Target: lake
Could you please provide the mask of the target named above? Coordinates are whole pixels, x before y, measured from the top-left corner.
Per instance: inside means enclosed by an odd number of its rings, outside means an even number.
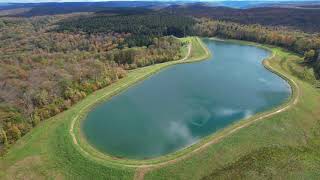
[[[263,67],[262,60],[269,56],[271,52],[257,47],[207,39],[202,39],[214,56],[207,60],[195,63],[174,65],[143,81],[105,102],[98,105],[91,110],[81,125],[81,129],[88,142],[100,151],[114,156],[133,159],[141,159],[152,158],[171,153],[195,143],[201,139],[232,123],[278,106],[283,103],[290,97],[291,91],[289,84],[284,80]]]

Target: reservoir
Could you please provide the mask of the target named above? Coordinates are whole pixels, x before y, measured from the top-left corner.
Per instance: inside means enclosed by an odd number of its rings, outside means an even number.
[[[290,87],[286,81],[264,68],[261,61],[269,56],[270,52],[257,47],[207,39],[202,39],[213,55],[207,60],[195,63],[174,65],[167,68],[105,102],[98,105],[91,110],[81,125],[82,132],[88,142],[100,151],[113,156],[134,159],[140,159],[153,158],[171,153],[195,143],[202,138],[211,134],[222,128],[242,119],[247,118],[259,112],[265,111],[280,105],[290,97],[291,91]]]

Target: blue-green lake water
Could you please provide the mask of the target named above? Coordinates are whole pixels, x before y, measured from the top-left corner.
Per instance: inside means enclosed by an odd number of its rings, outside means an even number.
[[[269,56],[270,52],[260,48],[234,43],[202,39],[213,55],[209,60],[190,64],[183,64],[172,66],[130,88],[122,93],[105,102],[98,105],[90,111],[82,124],[82,132],[90,144],[102,152],[119,157],[138,159],[152,158],[171,153],[195,143],[201,139],[234,122],[280,105],[288,99],[291,93],[291,89],[287,82],[264,68],[261,61]]]

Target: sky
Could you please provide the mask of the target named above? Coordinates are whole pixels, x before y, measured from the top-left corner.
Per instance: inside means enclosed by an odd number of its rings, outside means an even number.
[[[29,3],[48,2],[91,2],[108,1],[106,0],[0,0],[0,3],[6,3],[10,2],[19,3]],[[200,1],[208,1],[212,2],[217,1],[257,1],[255,0],[197,0]],[[289,1],[287,0],[259,0],[262,1],[273,1],[277,2],[284,1]],[[291,1],[297,1],[301,2],[304,1],[309,1],[307,0],[288,0]],[[156,1],[174,1],[176,0],[154,0]],[[198,1],[196,0],[178,0],[181,1]],[[124,1],[122,0],[111,0],[114,1]],[[145,1],[155,1],[153,0],[144,0]],[[124,0],[127,1],[135,1],[133,0]],[[143,0],[139,0],[139,1],[143,1]]]

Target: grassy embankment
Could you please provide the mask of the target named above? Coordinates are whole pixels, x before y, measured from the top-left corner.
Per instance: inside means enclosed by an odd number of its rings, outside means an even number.
[[[197,61],[207,57],[200,44],[199,38],[186,38],[182,40],[192,42],[192,47],[190,55],[187,60],[181,61],[169,62],[146,67],[131,71],[128,76],[109,86],[90,95],[70,109],[54,117],[40,123],[39,125],[13,145],[5,156],[0,158],[0,179],[53,179],[57,178],[76,179],[90,179],[94,177],[96,179],[132,179],[134,174],[135,168],[131,168],[120,165],[114,164],[108,161],[99,162],[90,157],[85,157],[79,149],[78,145],[74,144],[74,140],[70,134],[71,123],[73,119],[83,113],[99,101],[107,99],[143,79],[170,65],[181,63]],[[187,49],[183,49],[185,54]]]
[[[190,157],[174,163],[150,171],[145,175],[145,179],[182,179],[268,179],[276,177],[280,179],[316,179],[320,177],[320,88],[316,88],[314,84],[316,81],[312,70],[301,65],[303,60],[296,55],[279,48],[259,45],[253,43],[241,42],[247,44],[260,46],[272,50],[273,56],[263,63],[266,67],[294,81],[290,84],[294,87],[292,100],[281,107],[290,107],[285,111],[255,122],[244,128],[237,128],[264,115],[268,112],[257,115],[249,119],[241,121],[213,135],[212,139],[219,136],[224,136],[223,141],[218,140],[217,142]],[[293,83],[297,82],[297,88]],[[230,133],[234,129],[238,130]]]

